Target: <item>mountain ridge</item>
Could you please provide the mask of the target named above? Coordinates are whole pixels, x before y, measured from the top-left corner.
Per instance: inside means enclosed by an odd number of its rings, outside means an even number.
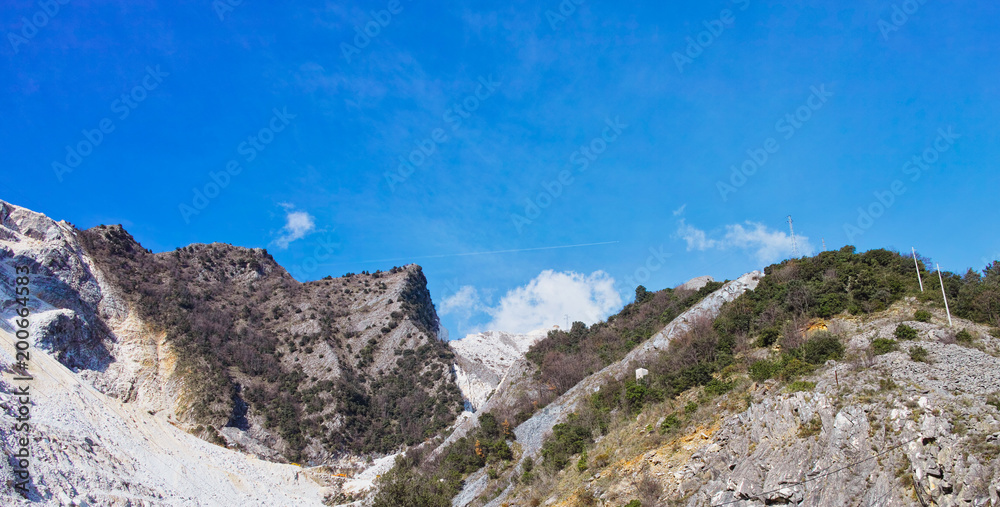
[[[415,265],[298,283],[264,250],[208,242],[153,254],[119,225],[83,230],[0,200],[0,438],[8,451],[16,446],[13,347],[15,266],[31,267],[31,326],[41,379],[35,408],[38,467],[30,499],[52,503],[130,503],[218,505],[236,499],[251,503],[427,505],[656,505],[847,505],[859,498],[876,505],[983,505],[1000,503],[1000,312],[1000,262],[965,274],[943,273],[940,280],[953,312],[947,315],[938,292],[918,290],[912,259],[881,249],[858,254],[852,247],[789,260],[723,283],[703,275],[673,289],[651,292],[639,286],[635,300],[605,322],[521,334],[490,330],[444,344],[423,270]],[[28,505],[13,489],[10,464],[0,468],[1,498]],[[165,462],[174,462],[182,472],[165,478]],[[836,479],[851,466],[864,473]],[[929,277],[922,257],[915,269]]]
[[[298,283],[263,249],[250,249],[218,243],[198,244],[155,254],[144,248],[120,226],[99,226],[85,231],[0,200],[0,259],[3,295],[11,297],[14,264],[30,266],[37,306],[32,323],[38,345],[110,396],[165,414],[200,437],[216,443],[238,446],[267,459],[321,461],[346,453],[387,453],[404,444],[411,445],[450,425],[461,409],[461,396],[451,371],[451,349],[437,339],[438,320],[419,265]],[[11,331],[9,307],[3,313],[4,326]]]

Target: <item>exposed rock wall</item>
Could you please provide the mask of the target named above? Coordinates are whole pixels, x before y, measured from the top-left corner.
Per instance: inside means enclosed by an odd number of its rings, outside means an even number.
[[[791,386],[772,379],[759,384],[744,380],[741,388],[719,397],[703,397],[697,389],[684,394],[676,403],[651,406],[631,420],[620,421],[589,450],[592,461],[596,455],[602,463],[582,472],[564,470],[538,492],[521,486],[514,503],[535,497],[549,504],[588,496],[603,505],[621,505],[640,497],[645,505],[729,506],[762,507],[766,505],[829,506],[1000,505],[1000,401],[993,397],[1000,394],[1000,340],[990,335],[991,328],[955,318],[955,328],[948,328],[943,309],[928,323],[909,321],[920,304],[905,300],[883,313],[861,317],[841,316],[827,322],[848,347],[842,361],[831,361]],[[917,339],[898,342],[899,351],[873,355],[870,344],[877,339],[891,339],[900,322],[917,329]],[[690,401],[697,407],[681,425],[664,434],[657,430],[667,415],[674,415]],[[953,336],[958,329],[967,329],[975,339],[970,343],[954,343]],[[908,351],[919,346],[928,352],[925,360],[915,360]],[[658,493],[643,492],[643,483],[654,483]],[[470,479],[471,485],[488,484],[484,476]],[[512,500],[504,497],[491,505]]]
[[[6,306],[0,309],[0,327],[12,331],[15,266],[28,266],[31,272],[32,335],[36,341],[35,346],[50,353],[63,364],[77,372],[93,386],[108,396],[137,404],[149,411],[173,410],[182,385],[173,376],[170,348],[163,340],[163,336],[151,330],[121,295],[120,290],[111,283],[82,246],[76,228],[65,222],[56,222],[44,215],[0,201],[0,297]]]
[[[11,487],[15,481],[10,460],[0,461],[0,504],[11,506],[46,505],[90,505],[113,506],[144,505],[188,506],[269,505],[321,505],[326,490],[310,477],[309,472],[296,466],[265,462],[203,441],[177,428],[164,415],[155,416],[134,404],[125,404],[98,391],[80,377],[43,351],[33,351],[30,371],[35,379],[29,383],[33,401],[31,420],[31,481],[27,500]],[[13,380],[13,336],[0,329],[0,445],[5,456],[10,456],[18,448],[15,427],[18,402],[12,390],[26,382]]]
[[[104,394],[147,411],[162,414],[201,437],[227,443],[268,459],[320,462],[348,453],[393,452],[398,445],[420,443],[429,431],[446,428],[461,410],[460,395],[451,368],[453,352],[437,338],[438,320],[421,268],[415,265],[302,283],[295,281],[266,251],[223,244],[194,245],[156,254],[145,249],[120,226],[101,226],[81,232],[70,224],[0,201],[0,328],[12,331],[15,267],[27,264],[31,272],[32,333],[37,348],[44,350]]]
[[[459,387],[472,411],[477,411],[481,409],[506,376],[513,365],[523,359],[529,348],[547,335],[547,330],[539,330],[525,334],[519,334],[500,331],[488,331],[469,335],[462,339],[450,342],[450,347],[455,351],[456,357],[455,365]]]

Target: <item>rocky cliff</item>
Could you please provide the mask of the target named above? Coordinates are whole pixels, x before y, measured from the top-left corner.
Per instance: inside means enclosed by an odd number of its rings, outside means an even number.
[[[911,321],[914,310],[921,307],[910,300],[868,319],[841,317],[829,321],[828,326],[847,337],[846,361],[830,361],[815,374],[789,385],[776,380],[748,383],[715,400],[701,392],[690,392],[672,404],[644,411],[634,420],[618,425],[596,442],[585,470],[570,469],[534,485],[513,486],[504,501],[513,506],[537,497],[549,504],[573,505],[586,499],[618,506],[639,498],[643,505],[735,506],[794,505],[1000,505],[1000,398],[1000,341],[988,334],[991,328],[955,318],[955,328],[968,330],[974,341],[957,343],[942,311],[929,323]],[[891,340],[900,322],[918,330],[917,337],[893,352],[871,351],[883,340]],[[909,352],[919,347],[927,352],[926,357]],[[671,430],[660,431],[669,417]]]
[[[516,363],[523,360],[530,347],[546,336],[548,330],[539,330],[525,334],[518,334],[499,331],[489,331],[471,334],[460,340],[456,340],[448,343],[456,355],[455,368],[459,387],[467,404],[467,409],[474,411],[481,409],[503,381]]]
[[[420,266],[411,265],[384,272],[353,274],[306,283],[297,282],[264,251],[221,244],[193,245],[170,252],[151,253],[119,226],[102,226],[84,231],[0,200],[0,294],[5,302],[0,326],[12,331],[14,266],[29,266],[33,299],[32,329],[36,344],[105,395],[160,416],[201,438],[270,459],[320,462],[351,453],[389,453],[401,445],[414,444],[451,424],[463,406],[452,368],[453,352],[437,338],[438,322]]]
[[[107,396],[96,389],[87,380],[47,354],[32,353],[29,371],[33,378],[29,385],[33,402],[31,417],[31,476],[25,497],[11,486],[23,479],[14,475],[9,459],[0,468],[0,504],[11,506],[48,505],[84,505],[117,506],[140,505],[193,506],[248,505],[323,505],[323,499],[334,491],[321,486],[322,478],[317,473],[292,465],[263,461],[234,450],[211,444],[189,434],[167,419],[152,414],[144,407]],[[14,379],[20,372],[14,368],[14,337],[0,329],[0,438],[6,455],[19,448],[18,437],[23,434],[16,430],[19,403],[14,391],[26,383]]]

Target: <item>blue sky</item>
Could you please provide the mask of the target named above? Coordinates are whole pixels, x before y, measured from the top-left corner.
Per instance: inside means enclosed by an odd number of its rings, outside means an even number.
[[[157,252],[200,241],[266,248],[300,281],[419,262],[451,337],[476,329],[524,330],[574,320],[595,321],[627,303],[637,282],[657,290],[705,273],[724,280],[792,255],[786,216],[793,215],[800,254],[854,243],[859,249],[912,247],[957,272],[1000,256],[1000,236],[996,235],[1000,110],[997,20],[1000,9],[994,2],[769,2],[750,0],[644,5],[583,0],[472,3],[392,1],[281,4],[247,1],[152,2],[8,1],[0,9],[1,51],[0,198],[85,227],[120,222],[143,244]]]

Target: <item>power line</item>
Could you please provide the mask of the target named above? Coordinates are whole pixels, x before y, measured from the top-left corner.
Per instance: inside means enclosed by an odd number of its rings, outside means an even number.
[[[469,256],[495,254],[525,252],[549,250],[616,244],[620,241],[606,241],[604,242],[539,247],[529,248],[486,251],[458,253],[441,254],[433,255],[404,257],[356,261],[354,264],[408,260],[415,260]],[[348,264],[348,262],[340,262],[338,263],[328,263],[318,264],[326,266],[329,265]]]

